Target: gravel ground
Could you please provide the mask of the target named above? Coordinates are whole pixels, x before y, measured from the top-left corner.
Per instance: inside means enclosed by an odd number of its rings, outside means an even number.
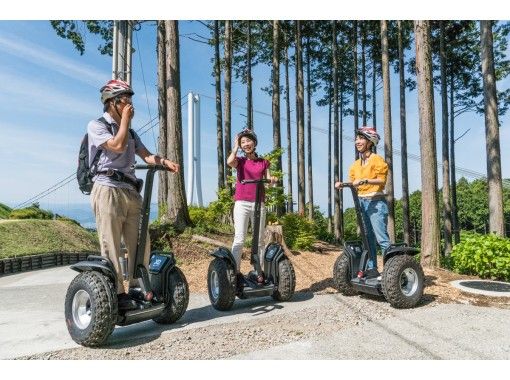
[[[361,325],[372,320],[379,320],[396,316],[404,316],[410,311],[393,309],[383,298],[362,295],[347,297],[338,294],[332,286],[332,267],[339,253],[338,247],[319,243],[312,252],[293,252],[288,255],[295,268],[297,282],[296,291],[317,294],[334,294],[334,301],[318,307],[303,308],[297,311],[287,312],[254,318],[243,321],[224,324],[215,324],[205,327],[178,329],[169,330],[156,337],[145,338],[94,349],[83,347],[27,356],[19,359],[174,359],[222,359],[256,350],[260,350],[287,343],[308,339],[320,339],[343,329]],[[470,277],[461,276],[442,270],[425,270],[426,280],[426,288],[420,307],[433,307],[441,303],[461,303],[510,309],[510,298],[494,298],[463,293],[449,284],[449,281]],[[179,266],[184,272],[189,283],[191,293],[206,293],[206,274],[210,259],[211,247],[198,245],[189,241],[174,243],[174,250],[180,259]],[[241,270],[247,271],[249,267],[248,255],[245,255]]]

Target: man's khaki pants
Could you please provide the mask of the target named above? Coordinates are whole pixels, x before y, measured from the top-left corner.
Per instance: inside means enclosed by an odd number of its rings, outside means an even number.
[[[124,292],[122,271],[120,267],[119,258],[121,254],[121,242],[124,243],[128,253],[128,268],[129,282],[130,286],[138,286],[138,281],[133,279],[137,244],[139,223],[142,204],[142,198],[138,192],[130,188],[119,188],[102,185],[95,183],[91,193],[91,203],[96,219],[96,223],[101,249],[101,255],[110,259],[114,266],[117,276],[117,293],[119,294]],[[148,231],[143,263],[147,268],[149,263],[150,253],[150,244]]]

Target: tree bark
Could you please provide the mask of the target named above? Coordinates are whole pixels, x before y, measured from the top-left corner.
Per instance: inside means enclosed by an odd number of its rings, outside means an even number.
[[[455,90],[454,85],[454,78],[452,74],[450,74],[450,143],[450,166],[451,188],[452,210],[452,223],[454,243],[457,244],[460,242],[460,228],[458,216],[457,195],[456,173],[455,162],[455,139],[454,118],[455,120],[454,111],[454,94]]]
[[[328,138],[328,177],[328,207],[327,211],[328,221],[328,232],[331,233],[333,232],[332,214],[332,190],[333,186],[332,179],[332,168],[331,164],[332,160],[331,151],[331,146],[332,118],[332,104],[333,100],[332,95],[332,83],[333,69],[331,64],[330,82],[328,88]]]
[[[287,212],[293,213],[293,185],[292,180],[293,176],[292,163],[292,138],[291,123],[290,96],[289,73],[289,64],[288,47],[289,43],[286,37],[285,48],[285,90],[286,112],[286,118],[287,126],[286,124],[287,140],[287,173],[288,171],[287,180],[288,178],[287,187]]]
[[[228,156],[232,150],[231,139],[231,97],[232,89],[231,85],[232,75],[232,21],[226,19],[225,24],[224,60],[225,62],[225,75],[224,79],[225,83],[225,98],[224,105],[225,109],[224,128],[225,155]],[[232,189],[231,185],[228,182],[228,178],[233,174],[231,169],[227,164],[226,169],[225,187]]]
[[[358,28],[357,21],[353,21],[353,39],[352,46],[353,68],[353,101],[354,133],[354,137],[359,127],[358,115],[359,117],[358,96],[358,59],[357,55],[358,33]],[[354,158],[356,161],[358,155],[356,147],[354,145]]]
[[[435,133],[432,64],[429,21],[414,21],[416,56],[416,68],[418,87],[419,122],[420,138],[420,150],[422,162],[421,169],[422,199],[422,225],[421,248],[421,262],[424,267],[436,267],[439,263],[440,241],[437,182],[437,167]]]
[[[171,160],[179,164],[181,169],[178,173],[168,175],[168,190],[167,221],[171,223],[177,231],[182,231],[191,224],[187,205],[184,179],[183,160],[182,125],[181,112],[180,68],[178,20],[168,21],[165,21],[166,47],[167,61],[166,72],[167,110],[168,132],[167,157]]]
[[[339,131],[339,114],[338,110],[339,106],[338,101],[338,88],[339,84],[338,77],[338,68],[339,64],[338,62],[336,21],[332,21],[332,49],[333,71],[333,152],[333,173],[335,183],[341,180],[339,176],[339,167],[340,163],[339,150],[339,144],[340,140]],[[335,190],[334,195],[334,235],[336,240],[339,241],[343,238],[342,223],[342,214],[340,204],[340,196],[341,194],[339,190]]]
[[[404,242],[410,245],[410,220],[409,197],[408,174],[407,149],[406,118],[405,86],[405,68],[404,59],[403,38],[402,25],[400,20],[397,21],[398,27],[398,41],[399,63],[400,102],[400,119],[401,141],[402,192],[403,224],[403,232]]]
[[[251,67],[252,63],[251,50],[251,22],[247,20],[247,45],[246,68],[247,93],[247,128],[254,130],[253,119],[253,112],[252,89],[252,82]]]
[[[313,180],[312,157],[312,149],[311,126],[311,87],[310,68],[311,64],[310,51],[310,46],[309,39],[307,39],[307,104],[307,179],[308,201],[308,217],[310,221],[313,220],[313,204],[314,200],[313,193]]]
[[[367,104],[366,81],[366,33],[365,26],[363,23],[361,26],[361,64],[362,84],[361,82],[362,90],[362,125],[365,126],[367,125]]]
[[[395,226],[394,203],[393,161],[392,140],[391,107],[390,80],[389,69],[389,63],[387,20],[381,20],[381,33],[382,55],[383,96],[384,110],[384,142],[385,160],[388,166],[388,170],[386,188],[388,208],[388,233],[391,241],[395,242]]]
[[[218,180],[218,190],[225,187],[225,162],[223,146],[223,129],[222,112],[221,89],[221,79],[220,56],[219,48],[220,44],[219,37],[219,21],[215,20],[214,23],[214,32],[215,54],[214,68],[215,76],[216,106],[216,119],[217,141],[217,158]]]
[[[164,21],[157,21],[157,49],[158,71],[158,97],[159,127],[158,150],[161,156],[166,157],[167,155],[167,151],[168,139],[166,101],[166,56],[165,25]],[[167,207],[168,191],[168,172],[164,171],[159,171],[158,194],[158,215],[163,215],[165,212]]]
[[[279,21],[274,19],[273,24],[273,46],[272,69],[272,108],[273,130],[273,145],[274,149],[281,149],[281,138],[280,115],[280,38],[280,34]],[[277,159],[277,170],[282,171],[282,160],[280,155]],[[277,215],[280,216],[284,213],[282,207],[277,207]],[[283,184],[281,178],[278,182],[278,186],[283,190]]]
[[[296,98],[297,100],[297,107],[296,111],[298,116],[297,125],[298,174],[298,212],[301,216],[305,214],[305,171],[304,126],[304,88],[302,56],[301,25],[299,19],[296,23],[296,50],[297,94]]]
[[[447,257],[450,255],[452,248],[452,216],[450,190],[450,166],[449,157],[448,108],[448,102],[446,71],[445,29],[444,21],[440,21],[440,65],[441,87],[442,111],[442,152],[443,184],[442,194],[443,202],[444,234],[444,253]]]
[[[376,81],[377,75],[377,70],[376,66],[377,64],[376,60],[375,55],[375,53],[372,62],[372,123],[375,129],[377,126],[377,104],[376,95],[377,85]]]
[[[487,175],[489,191],[489,231],[500,236],[505,236],[505,228],[503,208],[503,201],[499,128],[496,80],[494,65],[492,21],[486,20],[480,21],[481,39],[481,53],[484,99],[486,142],[487,166]]]

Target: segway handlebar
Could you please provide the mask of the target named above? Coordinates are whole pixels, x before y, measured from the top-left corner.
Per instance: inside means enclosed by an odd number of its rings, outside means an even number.
[[[136,164],[131,166],[131,168],[137,170],[153,169],[154,170],[166,170],[170,171],[171,170],[167,167],[163,165],[155,164]]]
[[[262,183],[271,183],[271,180],[267,179],[263,178],[265,179],[257,179],[243,180],[239,181],[243,184]]]
[[[355,187],[352,182],[342,182],[341,186],[339,187],[347,187],[352,189],[356,189],[356,185]],[[368,183],[368,180],[363,180],[359,182],[358,185],[363,185]]]

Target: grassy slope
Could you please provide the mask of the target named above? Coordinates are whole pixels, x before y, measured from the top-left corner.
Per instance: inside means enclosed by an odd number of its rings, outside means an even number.
[[[77,225],[71,222],[58,220],[5,220],[0,222],[0,259],[9,257],[22,256],[52,252],[99,252],[99,247],[98,240],[96,235]]]
[[[1,203],[0,204],[0,219],[7,219],[9,214],[11,210],[9,207]]]

